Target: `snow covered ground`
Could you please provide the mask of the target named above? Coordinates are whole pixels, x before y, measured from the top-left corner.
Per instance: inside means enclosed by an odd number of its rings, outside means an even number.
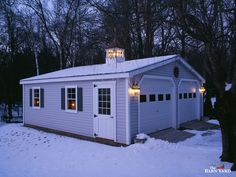
[[[136,144],[125,147],[115,147],[53,134],[24,127],[20,124],[2,124],[0,127],[0,177],[93,177],[156,177],[182,177],[227,176],[231,177],[236,176],[236,172],[226,173],[205,173],[205,169],[208,170],[213,167],[224,164],[226,169],[230,168],[231,164],[220,162],[219,158],[221,151],[221,139],[219,130],[203,131],[191,131],[197,135],[183,142],[175,144],[149,138],[145,144]]]

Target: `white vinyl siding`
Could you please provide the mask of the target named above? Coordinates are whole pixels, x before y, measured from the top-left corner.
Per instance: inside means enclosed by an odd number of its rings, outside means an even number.
[[[89,81],[69,82],[48,83],[40,84],[40,87],[44,88],[45,92],[45,100],[44,98],[45,105],[44,109],[39,109],[37,112],[30,108],[29,103],[29,93],[30,89],[35,85],[33,84],[28,84],[24,85],[25,90],[24,95],[24,109],[25,119],[24,123],[57,130],[72,133],[86,136],[93,137],[93,93],[93,84],[94,80]],[[126,89],[125,84],[125,79],[115,79],[112,81],[116,80],[117,85],[116,90],[116,128],[116,141],[119,143],[126,143],[126,110],[125,93]],[[61,88],[65,88],[67,86],[74,86],[76,85],[83,89],[83,111],[78,111],[72,114],[62,109],[61,108]],[[100,81],[99,79],[95,82]],[[111,81],[110,79],[106,81]]]

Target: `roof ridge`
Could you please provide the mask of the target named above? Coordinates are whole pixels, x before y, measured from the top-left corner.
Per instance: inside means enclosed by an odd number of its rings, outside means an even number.
[[[23,79],[20,81],[44,80],[43,79],[63,78],[74,77],[79,76],[77,77],[96,75],[117,74],[124,73],[128,73],[135,70],[145,67],[168,60],[177,56],[178,55],[166,55],[164,56],[157,56],[153,57],[130,60],[119,63],[113,64],[107,64],[105,63],[101,64],[89,65],[73,67],[47,73]]]

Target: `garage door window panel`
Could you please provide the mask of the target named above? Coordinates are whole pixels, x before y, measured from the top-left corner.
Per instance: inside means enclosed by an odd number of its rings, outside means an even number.
[[[179,93],[179,99],[182,99],[182,93]]]
[[[171,94],[166,94],[166,100],[169,100],[167,101],[171,100]]]
[[[187,99],[187,93],[184,93],[184,99]]]
[[[156,100],[156,95],[155,94],[151,94],[150,96],[149,94],[149,101],[151,102],[155,102]]]
[[[192,93],[189,93],[189,98],[192,98]]]
[[[140,95],[140,101],[141,103],[146,102],[146,95]]]
[[[162,94],[158,94],[158,101],[163,101],[164,99],[164,95]]]

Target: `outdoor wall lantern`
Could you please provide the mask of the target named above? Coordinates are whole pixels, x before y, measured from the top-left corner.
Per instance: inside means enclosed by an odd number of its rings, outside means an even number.
[[[135,82],[134,85],[133,83],[129,89],[129,92],[130,96],[139,96],[140,92],[140,88]]]
[[[205,92],[205,87],[203,86],[202,85],[199,89],[200,92],[203,93]]]

